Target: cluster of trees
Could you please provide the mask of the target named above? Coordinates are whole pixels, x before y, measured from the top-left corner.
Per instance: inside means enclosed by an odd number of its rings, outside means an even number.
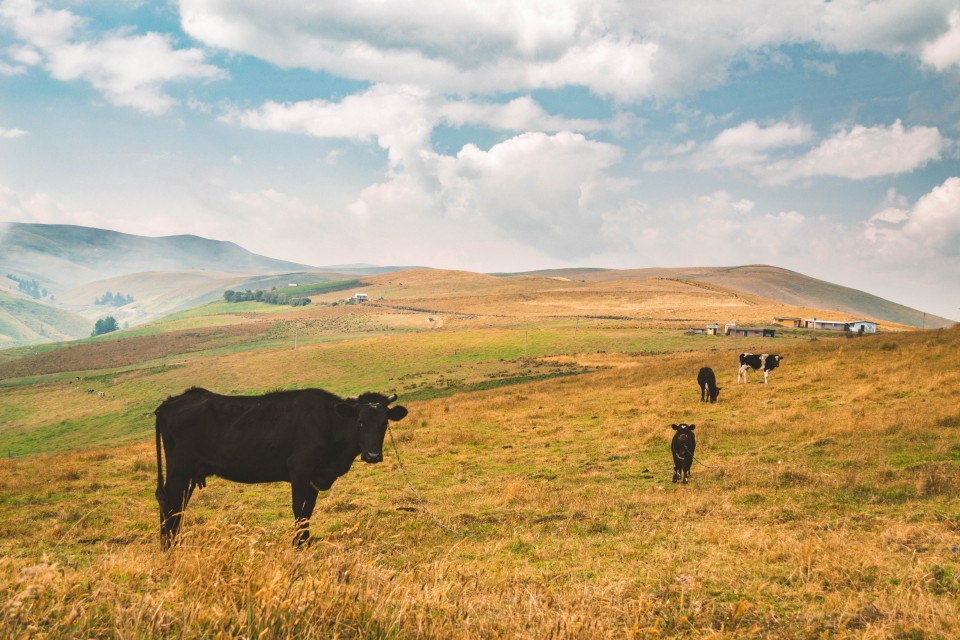
[[[91,334],[92,337],[116,331],[120,328],[115,318],[111,316],[109,316],[97,320],[94,328]]]
[[[271,304],[297,306],[306,306],[310,304],[310,298],[291,296],[285,293],[279,293],[274,289],[270,291],[257,290],[253,291],[249,290],[239,291],[228,290],[224,292],[224,298],[226,302],[240,302],[253,301]]]
[[[47,296],[48,292],[45,288],[41,288],[37,280],[30,280],[16,276],[12,274],[7,274],[8,278],[18,283],[18,289],[22,292],[36,299]]]
[[[97,305],[101,305],[119,307],[134,302],[134,297],[130,294],[125,295],[118,292],[114,293],[108,291],[101,297],[96,298],[94,303]]]

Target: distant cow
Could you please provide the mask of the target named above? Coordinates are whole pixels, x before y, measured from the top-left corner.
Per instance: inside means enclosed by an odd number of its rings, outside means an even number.
[[[747,381],[747,374],[749,369],[758,370],[762,368],[764,375],[764,382],[767,383],[769,374],[772,370],[778,367],[783,357],[779,355],[765,354],[758,355],[746,353],[740,354],[740,364],[737,381],[739,384],[742,375],[745,384]]]
[[[674,469],[673,482],[676,483],[682,479],[682,483],[688,483],[691,467],[696,446],[696,437],[693,432],[696,425],[683,423],[671,425],[675,432],[671,444],[671,450],[674,462]]]
[[[698,373],[697,380],[701,390],[701,402],[705,402],[708,400],[712,403],[717,402],[721,388],[717,387],[715,373],[710,367],[702,367]]]
[[[357,456],[364,462],[377,463],[383,460],[382,446],[389,420],[399,421],[408,414],[403,406],[388,407],[397,397],[373,393],[345,399],[320,389],[278,392],[257,396],[224,396],[199,388],[193,388],[164,402],[155,410],[158,475],[156,497],[160,506],[161,548],[168,549],[179,532],[182,515],[195,488],[205,486],[206,478],[213,475],[241,483],[290,482],[292,489],[292,503],[296,529],[294,545],[303,545],[309,539],[309,522],[319,491],[329,489],[337,478],[347,473]],[[167,479],[164,484],[161,444],[166,458]]]

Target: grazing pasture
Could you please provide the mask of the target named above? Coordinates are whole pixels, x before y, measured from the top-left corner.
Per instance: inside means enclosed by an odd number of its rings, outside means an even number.
[[[228,345],[216,339],[142,361],[48,368],[50,350],[6,359],[21,374],[0,384],[0,637],[501,637],[558,638],[649,637],[956,637],[960,625],[960,329],[847,338],[786,333],[772,341],[683,335],[663,323],[632,318],[533,317],[509,314],[528,300],[486,316],[475,299],[458,316],[451,300],[442,329],[429,327],[422,312],[389,308],[310,308],[280,316],[251,314],[238,324],[264,322],[268,331]],[[410,415],[391,429],[404,464],[402,469],[388,433],[380,465],[358,465],[318,499],[312,519],[313,546],[292,550],[288,485],[238,485],[214,477],[192,499],[180,545],[164,555],[159,549],[152,411],[163,399],[196,383],[225,394],[318,386],[346,395],[370,388],[396,391]],[[767,352],[771,344],[790,362],[770,384],[734,384],[740,352]],[[689,484],[672,484],[671,423],[697,423],[696,459]],[[702,404],[692,380],[701,366],[714,368],[724,401]],[[125,350],[122,334],[111,340],[84,343]],[[419,502],[404,478],[404,469],[425,502]],[[430,514],[458,533],[441,529]]]

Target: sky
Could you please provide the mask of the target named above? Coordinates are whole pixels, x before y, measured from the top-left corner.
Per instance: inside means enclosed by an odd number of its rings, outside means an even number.
[[[0,0],[0,221],[79,224],[150,236],[188,234],[232,241],[256,253],[318,266],[341,264],[416,265],[483,272],[507,272],[568,267],[644,268],[770,264],[869,292],[952,320],[960,318],[960,8],[956,0],[717,1],[501,0],[178,0]]]

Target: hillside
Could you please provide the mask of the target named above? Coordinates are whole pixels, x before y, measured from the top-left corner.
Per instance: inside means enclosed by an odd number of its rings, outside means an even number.
[[[520,275],[501,277],[458,271],[428,270],[409,270],[362,279],[363,291],[379,306],[444,314],[492,319],[524,319],[534,322],[550,318],[598,318],[632,320],[662,327],[703,328],[706,324],[734,322],[743,325],[771,325],[777,316],[826,317],[837,313],[826,308],[784,303],[778,300],[703,281],[663,277],[635,277],[633,272],[608,271],[593,279],[551,275]],[[894,331],[905,329],[904,325],[884,321],[881,328]],[[317,301],[332,302],[345,294],[316,296]]]
[[[11,223],[0,239],[0,268],[39,280],[51,289],[61,289],[83,283],[140,272],[161,271],[209,270],[232,273],[255,274],[310,270],[317,270],[309,266],[262,256],[250,252],[233,243],[207,239],[191,235],[178,235],[162,237],[145,237],[101,229],[68,225],[54,225]]]
[[[868,294],[783,269],[760,265],[725,268],[645,269],[630,270],[578,269],[495,275],[421,268],[380,267],[360,263],[320,269],[254,254],[234,244],[187,235],[146,237],[78,226],[13,223],[0,228],[0,274],[35,282],[45,294],[36,300],[18,291],[14,280],[0,282],[0,290],[19,303],[6,305],[0,345],[6,347],[85,337],[89,331],[86,323],[111,314],[124,326],[135,326],[221,298],[224,289],[268,289],[323,282],[359,279],[373,300],[384,296],[386,304],[436,312],[490,316],[605,316],[697,324],[732,321],[749,324],[769,324],[776,315],[847,319],[874,319],[891,328],[903,325],[932,328],[950,326],[951,322]],[[93,304],[108,292],[134,298],[120,307]],[[333,302],[345,296],[330,294],[313,296],[317,302]]]
[[[814,278],[790,270],[768,265],[747,265],[732,267],[654,268],[627,270],[597,269],[568,269],[541,271],[524,274],[589,281],[669,279],[706,282],[744,293],[757,295],[787,305],[825,310],[828,314],[816,316],[821,318],[854,319],[872,319],[920,328],[944,328],[954,325],[953,321],[902,305],[865,292]]]
[[[275,281],[284,286],[290,279],[279,274],[295,273],[300,282],[314,282],[342,278],[339,274],[314,273],[314,267],[253,254],[235,244],[186,235],[153,238],[78,226],[11,223],[0,228],[0,292],[8,292],[9,298],[1,311],[0,348],[87,337],[94,320],[111,314],[123,325],[133,326],[220,298],[225,288],[270,287],[258,283]],[[7,274],[26,280],[35,280],[48,294],[35,301],[19,293]],[[95,305],[94,301],[108,291],[134,297],[134,302],[118,307]]]
[[[93,322],[81,316],[46,305],[41,304],[25,299],[12,297],[0,292],[0,349],[17,346],[63,341],[89,335],[93,327]]]

